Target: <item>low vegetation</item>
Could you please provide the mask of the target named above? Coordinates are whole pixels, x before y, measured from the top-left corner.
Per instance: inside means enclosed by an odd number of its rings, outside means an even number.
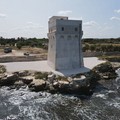
[[[99,59],[106,60],[112,62],[120,62],[120,56],[100,56]]]
[[[85,52],[90,51],[105,52],[111,52],[118,51],[119,53],[120,49],[120,38],[116,38],[104,39],[86,38],[88,39],[82,39],[83,47],[83,51]],[[0,37],[0,46],[5,46],[18,47],[16,48],[20,49],[25,46],[34,47],[42,48],[47,49],[48,49],[48,39],[46,38],[27,38],[19,37],[15,39],[16,38],[6,38]]]
[[[47,79],[48,75],[48,73],[46,72],[35,72],[34,77],[35,75],[35,79],[44,79],[42,78]]]
[[[120,50],[120,38],[112,39],[114,38],[108,39],[94,39],[90,38],[92,39],[88,38],[90,39],[83,39],[83,51],[85,52],[89,51],[94,52],[92,51],[99,52],[119,52]]]
[[[99,82],[103,80],[106,80],[104,81],[108,80],[112,80],[116,78],[117,76],[116,71],[115,73],[116,68],[115,70],[114,66],[111,66],[113,65],[109,62],[105,62],[105,63],[100,64],[96,66],[89,72],[85,74],[86,78],[88,79],[90,83],[90,86],[93,90]]]
[[[117,76],[116,72],[115,74],[115,69],[110,62],[105,62],[107,63],[103,63],[99,65],[98,65],[92,69],[92,71],[98,73],[99,74],[101,79],[110,79],[118,77]]]
[[[25,38],[21,37],[21,38],[18,37],[17,39],[13,38],[6,38],[0,37],[0,46],[4,46],[2,47],[6,46],[17,47],[19,49],[20,49],[25,46],[34,47],[42,48],[47,49],[47,47],[48,39],[44,38],[39,39],[37,38]]]
[[[0,74],[7,72],[6,71],[6,70],[5,66],[1,65],[0,66]]]
[[[68,78],[63,76],[58,76],[56,79],[56,80],[61,81],[68,81]]]

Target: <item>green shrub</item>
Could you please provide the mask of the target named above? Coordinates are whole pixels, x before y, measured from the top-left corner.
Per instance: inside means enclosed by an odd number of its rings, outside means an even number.
[[[111,63],[110,62],[106,62],[104,63],[103,63],[93,68],[93,72],[94,71],[101,73],[110,72],[114,72],[114,70]]]
[[[41,73],[43,72],[35,72],[34,76],[35,74],[35,79],[43,79],[43,78],[47,79],[48,77],[48,73],[47,72]]]
[[[6,71],[6,70],[5,66],[1,65],[0,66],[0,74],[3,73],[7,72]]]
[[[95,83],[101,79],[100,75],[98,75],[100,74],[96,72],[92,70],[86,74],[86,76],[90,81],[91,83]]]
[[[67,77],[61,76],[59,76],[55,79],[62,81],[68,81]]]
[[[15,46],[19,49],[23,48],[22,47],[22,45],[18,43],[17,42],[17,46]]]
[[[94,67],[92,71],[95,72],[100,75],[101,79],[112,79],[117,77],[117,75],[115,71],[115,69],[110,62],[105,62],[107,63],[103,63],[95,67]]]

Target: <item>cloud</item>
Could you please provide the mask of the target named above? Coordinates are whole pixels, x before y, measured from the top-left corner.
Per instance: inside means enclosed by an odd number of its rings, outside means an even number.
[[[116,10],[114,10],[114,12],[119,13],[120,13],[120,9]]]
[[[93,26],[98,25],[98,23],[94,21],[91,21],[83,23],[83,25],[89,27]]]
[[[30,31],[43,30],[44,28],[44,27],[39,25],[39,24],[31,22],[27,22],[24,26],[18,27],[11,29],[11,31]]]
[[[109,19],[111,20],[115,20],[120,21],[120,17],[118,17],[114,16]],[[120,13],[120,9],[116,10],[114,10],[114,12],[119,13]]]
[[[113,28],[114,30],[113,26],[108,25],[110,24],[105,23],[101,24],[94,21],[90,22],[92,21],[84,23],[83,24],[83,34],[84,32],[83,37],[86,38],[108,38],[112,36]]]
[[[4,18],[8,16],[7,15],[2,13],[0,13],[0,18]]]
[[[27,25],[24,27],[27,29],[43,29],[43,26],[40,26],[39,24],[31,22],[27,22]]]
[[[27,22],[28,25],[33,25],[33,22]]]
[[[83,20],[83,18],[81,17],[71,17],[68,19],[73,20]]]
[[[64,11],[60,11],[59,10],[58,15],[64,15],[64,16],[72,13],[72,11],[68,10]]]
[[[16,27],[10,29],[7,33],[10,34],[11,37],[12,35],[16,37],[20,36],[21,38],[21,36],[24,37],[29,37],[27,38],[32,37],[38,37],[36,38],[45,37],[46,36],[47,38],[46,34],[46,30],[47,31],[44,27],[37,23],[31,22],[27,22],[22,25],[16,25]]]
[[[111,16],[110,20],[116,20],[120,21],[120,17],[114,17],[116,16],[112,17]]]

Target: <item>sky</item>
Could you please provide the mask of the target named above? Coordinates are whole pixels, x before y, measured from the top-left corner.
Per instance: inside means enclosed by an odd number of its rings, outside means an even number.
[[[0,0],[0,36],[7,38],[27,37],[28,38],[32,37],[41,38],[47,38],[48,28],[48,21],[50,17],[55,16],[67,16],[70,18],[68,19],[82,20],[83,31],[84,33],[83,38],[116,38],[120,37],[120,0]]]

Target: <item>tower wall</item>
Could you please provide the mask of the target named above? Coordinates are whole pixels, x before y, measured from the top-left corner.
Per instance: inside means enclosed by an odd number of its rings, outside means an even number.
[[[48,36],[49,40],[48,53],[48,63],[53,69],[57,70],[70,69],[74,69],[79,68],[83,66],[82,46],[81,41],[82,33],[83,35],[82,28],[82,21],[76,20],[68,20],[68,18],[66,17],[58,17],[53,16],[55,17],[50,18],[49,23],[49,31]]]
[[[56,38],[54,33],[49,33],[48,36],[49,40],[48,49],[48,62],[49,66],[53,68],[54,69],[56,69],[56,64],[55,66],[56,62]]]

